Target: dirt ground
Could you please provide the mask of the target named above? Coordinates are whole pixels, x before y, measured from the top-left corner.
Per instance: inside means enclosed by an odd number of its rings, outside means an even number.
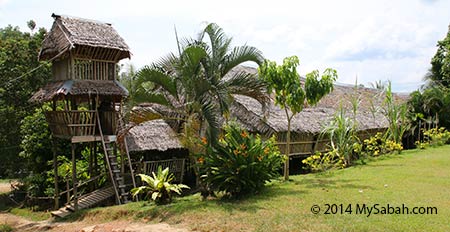
[[[0,183],[0,193],[5,193],[10,191],[10,183],[6,182],[8,183]]]
[[[114,221],[106,223],[98,224],[91,222],[77,221],[79,222],[54,222],[51,220],[34,222],[9,213],[0,213],[0,224],[7,224],[19,231],[40,232],[40,231],[63,232],[185,232],[190,231],[184,228],[172,226],[168,224],[164,223],[150,224],[134,222],[131,223],[127,221]],[[10,191],[10,183],[0,183],[0,193],[5,193]]]
[[[63,232],[188,232],[189,230],[179,227],[175,227],[165,223],[151,224],[122,221],[115,221],[101,224],[93,225],[89,223],[81,221],[79,222],[54,222],[50,220],[37,222],[30,221],[20,217],[7,213],[0,213],[0,224],[7,224],[16,229],[16,231],[33,232],[49,231],[54,232],[60,231]]]

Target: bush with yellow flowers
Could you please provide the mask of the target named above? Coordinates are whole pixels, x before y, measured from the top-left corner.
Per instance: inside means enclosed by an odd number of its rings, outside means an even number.
[[[396,152],[400,153],[403,149],[403,148],[402,144],[394,142],[394,141],[387,139],[385,139],[382,133],[378,132],[376,135],[364,140],[362,146],[362,153],[366,154],[368,156],[379,156],[379,155],[391,153],[396,151]]]
[[[423,141],[424,146],[428,145],[433,146],[442,146],[446,144],[450,144],[450,132],[448,131],[443,127],[439,128],[433,128],[429,130],[427,130],[423,132],[424,138],[424,143]]]
[[[201,180],[205,183],[209,190],[214,191],[223,192],[230,197],[237,197],[248,194],[253,194],[259,190],[270,180],[280,175],[280,171],[285,157],[281,155],[275,143],[275,137],[265,141],[258,135],[254,135],[241,128],[236,123],[232,123],[224,127],[224,135],[214,147],[205,143],[205,154],[198,155],[197,162],[201,176]]]
[[[340,155],[337,149],[332,149],[334,150],[328,151],[323,153],[317,152],[313,155],[310,156],[303,160],[301,162],[307,166],[305,168],[310,170],[314,172],[323,172],[335,169],[345,168],[346,166],[345,157],[342,155]]]

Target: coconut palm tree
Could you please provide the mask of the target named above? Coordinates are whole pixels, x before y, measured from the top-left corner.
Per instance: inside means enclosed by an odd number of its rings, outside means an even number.
[[[206,26],[197,39],[185,39],[181,42],[177,40],[179,51],[178,55],[170,54],[159,61],[138,71],[137,76],[138,87],[135,93],[136,101],[156,104],[154,108],[165,118],[171,118],[184,123],[186,133],[186,125],[194,128],[198,136],[207,137],[210,142],[214,143],[217,139],[222,115],[227,115],[233,100],[233,95],[237,94],[249,96],[264,104],[269,100],[265,83],[252,74],[244,72],[236,72],[231,70],[242,63],[250,61],[259,65],[264,59],[261,52],[257,49],[247,45],[231,48],[232,39],[226,36],[221,28],[213,23]],[[146,88],[142,83],[153,83],[152,88]]]

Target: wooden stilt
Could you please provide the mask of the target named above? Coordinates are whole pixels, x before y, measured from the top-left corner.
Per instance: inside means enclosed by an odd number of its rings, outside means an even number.
[[[71,145],[72,155],[72,175],[73,187],[73,191],[74,207],[75,211],[78,210],[78,197],[77,188],[76,165],[75,151],[75,147],[76,145],[72,143]]]
[[[56,143],[54,139],[52,139],[52,143],[53,159],[54,177],[54,186],[55,190],[54,195],[55,205],[55,209],[59,209],[59,198],[58,177],[58,167],[57,156],[56,147]]]
[[[93,147],[93,142],[89,142],[89,153],[88,170],[88,174],[90,177],[91,179],[94,175],[93,174],[93,155],[94,157],[93,150],[94,150]],[[90,192],[91,191],[93,191],[93,185],[92,181],[89,185]]]

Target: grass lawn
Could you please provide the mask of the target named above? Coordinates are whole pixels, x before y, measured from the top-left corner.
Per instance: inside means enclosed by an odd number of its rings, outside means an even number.
[[[82,218],[86,220],[105,221],[117,219],[132,219],[157,222],[163,221],[172,224],[184,223],[191,229],[203,231],[365,231],[450,231],[450,145],[445,147],[406,151],[399,155],[395,154],[376,159],[367,164],[333,172],[331,175],[315,174],[292,176],[290,182],[275,181],[257,196],[248,199],[237,201],[210,200],[202,201],[199,194],[177,199],[171,205],[156,206],[152,203],[137,202],[125,205],[85,210],[73,215],[69,220],[77,220]],[[436,207],[437,211],[430,215],[380,214],[356,213],[357,204],[371,206],[378,204],[379,213],[388,204],[392,207],[401,207],[403,203],[411,212],[413,207]],[[328,204],[337,204],[338,214],[324,214]],[[317,204],[321,210],[319,214],[313,214],[310,208]],[[352,213],[340,212],[341,203],[344,211],[351,205]]]

